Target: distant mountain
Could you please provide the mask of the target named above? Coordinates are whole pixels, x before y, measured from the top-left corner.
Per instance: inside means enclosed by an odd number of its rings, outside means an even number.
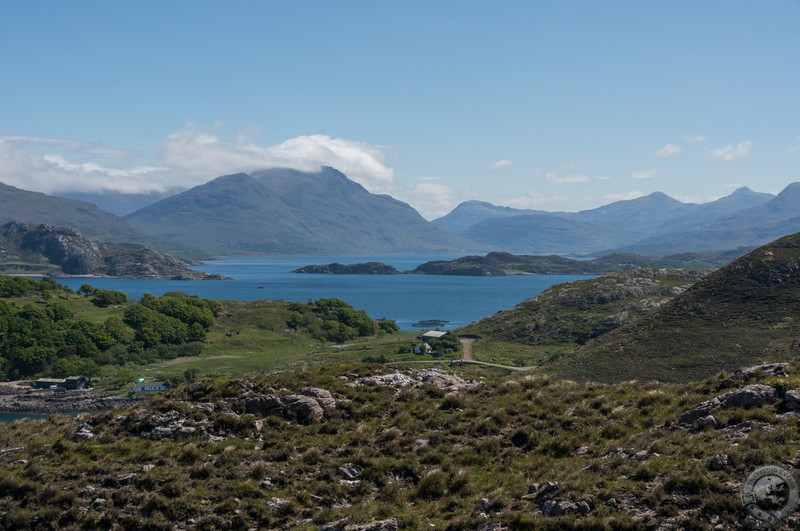
[[[702,204],[684,203],[659,192],[635,199],[619,201],[593,209],[573,213],[526,210],[495,206],[487,202],[471,201],[461,204],[449,214],[433,221],[438,225],[492,249],[514,252],[544,254],[604,254],[620,252],[663,256],[676,253],[716,251],[758,245],[794,231],[795,223],[786,221],[800,213],[800,194],[793,193],[791,184],[778,204],[766,205],[779,198],[771,194],[757,193],[743,186],[722,199]],[[694,231],[706,242],[691,242]],[[733,231],[722,230],[726,224],[732,224]],[[758,209],[770,211],[768,215],[760,215]]]
[[[607,381],[640,380],[684,381],[702,379],[723,370],[729,371],[761,363],[789,361],[797,358],[798,338],[794,324],[800,321],[800,234],[793,234],[761,247],[707,276],[679,296],[643,317],[604,335],[589,343],[574,354],[554,362],[547,370],[569,378]]]
[[[199,279],[220,277],[190,270],[187,262],[139,245],[131,244],[106,243],[90,240],[74,229],[43,224],[33,224],[14,221],[0,226],[0,274],[30,273],[58,276],[67,275],[82,275],[141,278]]]
[[[489,218],[477,223],[460,234],[465,237],[485,247],[513,252],[537,254],[554,254],[589,253],[595,251],[638,241],[644,236],[640,233],[602,227],[597,225],[548,213]]]
[[[555,213],[525,209],[518,209],[509,207],[497,206],[487,202],[471,200],[461,203],[453,210],[448,214],[431,222],[444,229],[457,234],[462,234],[471,227],[485,220],[489,219],[504,218],[514,216],[538,214],[542,214],[555,215]]]
[[[665,255],[677,252],[703,252],[747,246],[759,246],[786,235],[800,231],[800,183],[792,183],[776,196],[772,196],[768,201],[724,215],[703,226],[686,230],[680,230],[653,235],[635,244],[616,250],[624,252]]]
[[[149,240],[145,235],[128,225],[119,218],[102,210],[90,203],[46,195],[41,193],[28,191],[0,183],[0,223],[16,220],[32,223],[46,223],[52,225],[76,229],[90,238],[111,242],[145,243]]]
[[[147,234],[182,242],[219,254],[252,254],[387,253],[458,250],[477,246],[473,243],[437,227],[423,218],[411,207],[386,195],[372,194],[337,170],[325,166],[317,174],[287,169],[275,169],[223,176],[130,214],[123,220]]]
[[[186,189],[174,189],[167,192],[155,192],[143,194],[131,194],[119,192],[100,192],[96,193],[76,192],[70,192],[56,195],[64,198],[91,203],[104,211],[121,217],[183,191]]]

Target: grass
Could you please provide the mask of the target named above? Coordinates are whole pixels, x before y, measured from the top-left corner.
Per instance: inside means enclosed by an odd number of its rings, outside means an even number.
[[[778,405],[718,412],[719,429],[686,432],[671,425],[679,414],[693,405],[739,385],[723,375],[694,385],[577,383],[528,374],[507,376],[507,371],[468,366],[455,368],[462,376],[484,382],[475,388],[451,392],[428,386],[398,389],[369,385],[350,387],[354,379],[392,369],[371,364],[333,361],[319,366],[291,368],[278,373],[211,379],[176,389],[126,411],[107,412],[89,420],[96,438],[80,443],[71,438],[82,419],[54,416],[50,420],[16,422],[0,433],[0,448],[23,448],[0,456],[0,528],[36,528],[44,520],[62,529],[118,527],[169,529],[178,520],[197,528],[274,528],[313,529],[345,518],[350,525],[394,517],[402,528],[476,529],[492,521],[516,529],[647,529],[670,523],[679,528],[742,527],[745,515],[738,504],[738,488],[755,467],[776,463],[795,471],[800,442],[795,419],[778,416]],[[331,390],[338,403],[316,424],[244,413],[245,396],[271,393],[292,394],[309,385]],[[170,415],[184,416],[184,423],[206,430],[212,437],[192,436],[179,440],[150,433]],[[586,503],[589,512],[546,517],[540,510],[547,499]],[[364,468],[358,484],[343,484],[336,468],[349,461]],[[733,463],[721,470],[709,470],[707,460],[724,452]],[[733,435],[725,426],[748,421],[752,428],[746,435]],[[783,383],[800,381],[797,363]],[[276,497],[287,501],[279,508],[271,508],[267,502]],[[531,486],[555,483],[545,495]],[[759,381],[780,383],[772,375]],[[143,464],[155,466],[145,473]]]

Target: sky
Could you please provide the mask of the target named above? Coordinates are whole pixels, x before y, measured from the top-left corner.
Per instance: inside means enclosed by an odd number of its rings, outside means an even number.
[[[414,206],[428,220],[444,215],[464,200],[479,200],[505,206],[553,211],[578,211],[659,191],[686,202],[709,202],[746,185],[755,191],[777,193],[800,177],[800,2],[796,0],[746,1],[726,0],[612,1],[540,0],[472,1],[236,0],[104,1],[5,0],[0,7],[0,182],[44,193],[116,191],[142,193],[195,186],[227,173],[285,166],[314,172],[321,165],[333,166],[374,193],[387,193]]]

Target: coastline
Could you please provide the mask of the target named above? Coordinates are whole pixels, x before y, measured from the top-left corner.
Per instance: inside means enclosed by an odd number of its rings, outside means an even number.
[[[102,411],[122,407],[129,407],[141,401],[145,397],[135,396],[124,396],[111,393],[96,393],[84,390],[70,391],[36,390],[5,385],[0,387],[0,413],[23,413],[42,414],[65,413],[86,413]]]

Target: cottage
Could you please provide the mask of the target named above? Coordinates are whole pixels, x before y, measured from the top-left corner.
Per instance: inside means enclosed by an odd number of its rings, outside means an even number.
[[[428,343],[424,342],[419,344],[414,347],[414,353],[417,354],[430,354],[433,349]]]
[[[168,385],[164,382],[134,382],[134,392],[157,391],[164,391],[168,390]]]

